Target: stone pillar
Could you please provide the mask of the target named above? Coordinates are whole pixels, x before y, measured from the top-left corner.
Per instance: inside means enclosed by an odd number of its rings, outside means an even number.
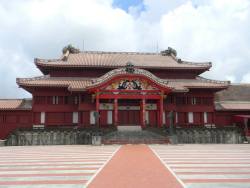
[[[145,126],[146,116],[146,111],[145,107],[146,109],[145,99],[143,98],[140,103],[140,116],[141,114],[140,119],[142,129],[143,128],[145,128],[146,124]]]
[[[118,124],[118,100],[116,97],[114,100],[114,125],[117,126]]]

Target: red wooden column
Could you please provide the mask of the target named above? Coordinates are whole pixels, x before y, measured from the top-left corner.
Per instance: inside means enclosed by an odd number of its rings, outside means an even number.
[[[99,91],[96,91],[96,112],[99,114],[99,108],[100,104],[99,97]],[[98,114],[98,118],[96,120],[98,121],[96,123],[99,128],[100,125],[100,120],[99,122],[100,119]]]
[[[117,126],[118,124],[118,100],[116,97],[114,100],[114,125]]]
[[[141,127],[144,128],[145,128],[146,124],[145,126],[146,114],[145,103],[145,99],[143,98],[140,103],[140,117]]]
[[[158,119],[158,127],[162,127],[163,125],[163,94],[161,94],[161,96],[159,100],[158,107],[159,107],[158,112],[159,112]]]

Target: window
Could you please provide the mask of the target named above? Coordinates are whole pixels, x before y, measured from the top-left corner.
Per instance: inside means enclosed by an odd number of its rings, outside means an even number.
[[[57,96],[53,96],[52,100],[52,104],[58,104],[59,102],[59,97]]]
[[[201,105],[202,103],[202,98],[200,97],[196,97],[196,104]]]
[[[38,96],[34,97],[34,103],[37,104],[45,104],[46,102],[46,97],[42,96]]]
[[[193,105],[197,104],[195,103],[197,102],[195,97],[192,97],[191,100],[191,104]]]
[[[41,124],[44,124],[45,122],[45,112],[41,112],[40,121]]]
[[[78,104],[78,96],[74,96],[74,104]]]
[[[166,101],[167,104],[171,104],[174,103],[174,96],[167,96]]]
[[[3,123],[5,118],[4,119],[4,114],[1,114],[0,117],[0,123]]]
[[[90,114],[90,124],[92,125],[96,124],[95,111],[91,111]]]
[[[176,100],[176,104],[179,105],[183,105],[187,104],[188,100],[187,99],[189,98],[185,97],[177,97]]]
[[[64,98],[64,104],[68,104],[69,103],[69,99],[68,98],[70,97],[66,96]]]
[[[194,119],[193,112],[188,112],[188,123],[194,123]]]
[[[76,124],[78,123],[78,112],[73,112],[73,116],[72,121],[75,125]]]
[[[204,123],[208,123],[208,113],[206,112],[204,112]]]
[[[175,122],[178,123],[178,112],[176,112]]]
[[[203,104],[206,105],[212,105],[213,103],[213,98],[209,97],[205,97],[207,98],[203,98]]]
[[[108,111],[107,114],[108,118],[107,119],[107,124],[109,125],[113,123],[113,120],[112,111]]]
[[[163,120],[163,124],[166,124],[166,114],[164,110],[163,112],[163,118],[162,116]]]
[[[145,118],[146,123],[148,126],[149,122],[149,111],[146,111]]]

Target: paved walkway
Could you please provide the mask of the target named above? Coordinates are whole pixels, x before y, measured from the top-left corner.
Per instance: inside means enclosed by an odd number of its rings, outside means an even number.
[[[126,145],[121,147],[121,148],[116,154],[98,175],[90,185],[89,188],[95,188],[100,187],[107,188],[150,188],[154,187],[161,188],[181,188],[181,185],[172,174],[171,174],[147,145]]]
[[[156,145],[151,147],[169,169],[171,170],[176,174],[178,179],[184,183],[186,188],[250,188],[250,145],[238,145],[240,144],[230,145],[221,144],[213,145],[206,144],[204,145],[179,145],[175,146],[165,145]]]

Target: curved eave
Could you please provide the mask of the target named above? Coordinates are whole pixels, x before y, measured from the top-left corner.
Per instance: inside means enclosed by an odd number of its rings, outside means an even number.
[[[58,85],[44,84],[32,84],[21,82],[17,82],[18,86],[28,91],[28,92],[32,92],[32,89],[35,88],[39,87],[40,88],[46,87],[50,88],[54,87],[52,88],[67,88],[69,91],[69,84],[62,85]]]
[[[184,86],[190,89],[208,89],[219,90],[217,91],[222,90],[223,90],[229,87],[227,86]]]
[[[81,65],[66,63],[62,64],[58,63],[48,63],[45,61],[40,61],[36,59],[35,60],[35,64],[40,71],[46,74],[50,73],[49,72],[49,70],[57,69],[61,69],[65,68],[69,69],[84,68],[91,68],[96,69],[94,68],[111,69],[121,68],[125,66],[116,65],[118,66],[97,65]],[[167,67],[159,66],[135,66],[135,68],[149,69],[158,70],[191,70],[198,71],[198,69],[201,73],[210,69],[211,68],[211,64],[205,63],[203,63],[208,65],[200,66],[181,67],[171,66]],[[152,61],[152,65],[154,64]],[[194,65],[196,64],[191,64]]]
[[[250,110],[250,109],[216,109],[216,111],[222,111],[223,112],[228,111],[232,112],[236,111],[245,112],[249,112]]]
[[[33,109],[31,108],[0,108],[0,111],[30,111]]]

